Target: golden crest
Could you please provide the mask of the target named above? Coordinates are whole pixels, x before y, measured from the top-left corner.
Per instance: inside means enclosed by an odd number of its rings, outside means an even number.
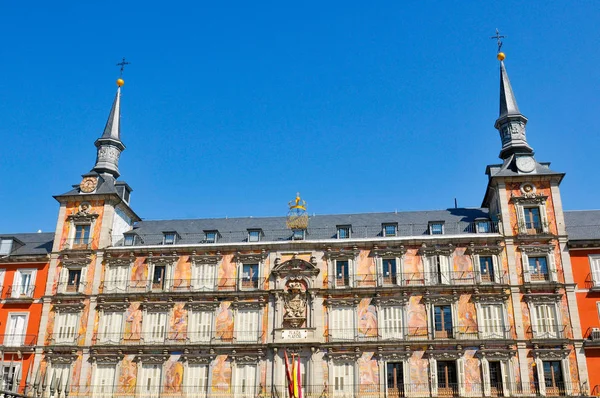
[[[80,191],[84,193],[89,193],[93,192],[96,188],[98,183],[98,181],[97,177],[93,177],[89,176],[88,177],[84,177],[80,184]]]

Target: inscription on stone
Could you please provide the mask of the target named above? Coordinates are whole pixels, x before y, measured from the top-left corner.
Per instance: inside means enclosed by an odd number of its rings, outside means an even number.
[[[296,340],[301,339],[307,339],[308,335],[307,330],[283,330],[282,333],[282,339],[292,339]]]

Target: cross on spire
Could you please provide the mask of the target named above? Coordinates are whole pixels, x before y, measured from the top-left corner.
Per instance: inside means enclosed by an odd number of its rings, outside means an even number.
[[[499,31],[496,27],[496,32],[495,36],[491,36],[490,39],[496,39],[497,41],[498,49],[498,53],[500,53],[501,48],[503,44],[501,39],[506,37],[504,35],[500,35]]]
[[[121,78],[124,70],[125,65],[127,65],[131,63],[126,61],[124,56],[121,62],[116,64],[116,66],[120,66],[120,76]]]

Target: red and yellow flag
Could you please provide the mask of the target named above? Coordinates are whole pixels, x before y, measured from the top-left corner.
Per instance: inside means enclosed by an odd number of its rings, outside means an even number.
[[[301,372],[300,357],[298,356],[297,360],[293,364],[292,376],[293,386],[293,397],[296,398],[302,398],[302,387]]]
[[[292,373],[290,372],[289,365],[289,361],[287,353],[287,350],[284,350],[285,369],[287,382],[288,392],[290,398],[295,398],[294,395],[294,391],[292,377]]]

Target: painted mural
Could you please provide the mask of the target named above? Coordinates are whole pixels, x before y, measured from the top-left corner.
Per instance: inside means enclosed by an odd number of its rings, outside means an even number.
[[[187,336],[187,311],[184,303],[176,303],[173,308],[173,314],[169,321],[169,329],[168,338],[172,340],[185,340]]]
[[[356,261],[356,271],[355,269],[356,276],[355,276],[357,285],[363,287],[368,287],[376,285],[376,270],[374,258],[369,256],[369,251],[365,250],[361,250],[358,255]]]
[[[358,329],[359,337],[377,337],[378,333],[377,314],[376,307],[371,304],[372,299],[366,298],[360,301],[358,305],[357,311],[358,319]]]
[[[216,393],[221,393],[230,391],[232,373],[230,361],[227,361],[227,355],[219,355],[215,358],[212,370],[212,375],[211,392]]]
[[[148,265],[146,262],[146,257],[136,257],[131,270],[131,289],[144,291],[146,290],[149,276],[148,275]]]
[[[189,261],[189,256],[185,255],[181,255],[178,259],[177,263],[174,268],[173,275],[173,281],[172,285],[174,290],[187,290],[190,288],[191,278],[191,264]]]
[[[455,273],[453,279],[458,283],[464,283],[466,284],[471,283],[474,277],[472,260],[470,255],[465,254],[466,248],[464,247],[460,247],[455,250],[453,257],[453,270]]]
[[[374,353],[370,352],[366,352],[357,360],[358,366],[360,389],[360,391],[369,392],[376,392],[379,385],[379,374],[378,361],[374,357]]]
[[[231,308],[231,302],[227,301],[223,301],[217,309],[216,313],[215,324],[216,335],[214,336],[218,339],[225,340],[230,340],[233,338],[234,326],[233,313]]]
[[[409,366],[410,372],[409,379],[411,384],[419,391],[420,388],[422,391],[424,386],[428,386],[429,382],[429,362],[427,358],[424,358],[424,350],[428,347],[422,347],[422,350],[412,352],[412,357],[409,359],[410,367]]]
[[[136,302],[130,304],[129,308],[125,311],[125,320],[124,333],[123,340],[140,340],[141,336],[142,328],[142,318],[143,316],[142,311],[140,308],[140,303]]]
[[[170,359],[165,365],[165,383],[164,387],[166,393],[182,393],[183,375],[183,364],[179,361],[177,356]]]
[[[468,396],[480,396],[482,392],[481,385],[482,382],[481,377],[481,369],[480,360],[474,355],[477,351],[477,347],[468,347],[465,351],[463,355],[464,360],[465,376],[465,391]]]
[[[236,284],[237,268],[236,264],[233,260],[233,254],[224,254],[220,266],[218,270],[218,290],[231,290],[235,289]]]
[[[83,310],[79,319],[78,332],[78,344],[80,345],[84,345],[85,343],[85,336],[87,328],[87,322],[89,314],[89,303],[90,305],[89,299],[87,299],[83,301],[84,306]]]
[[[137,364],[134,360],[134,355],[127,355],[121,362],[119,369],[118,384],[117,389],[118,393],[131,394],[135,393],[137,374]]]
[[[422,296],[412,295],[409,299],[408,303],[406,307],[407,313],[407,322],[408,330],[409,334],[416,336],[420,336],[427,337],[427,317],[425,305],[421,303],[422,299]]]
[[[474,334],[476,335],[478,330],[477,326],[476,311],[475,306],[473,302],[471,302],[471,294],[463,294],[459,297],[458,306],[458,321],[459,333]]]
[[[99,200],[91,200],[86,203],[90,203],[89,214],[98,214],[91,237],[92,238],[91,245],[92,249],[97,249],[100,236],[100,232],[102,227],[102,220],[104,212],[104,202]],[[82,202],[79,201],[75,202],[66,202],[65,221],[63,224],[63,228],[61,232],[61,242],[60,247],[64,248],[68,241],[70,234],[71,223],[66,221],[68,217],[80,211],[80,206]]]
[[[404,261],[403,263],[404,267],[403,271],[404,277],[408,284],[423,284],[423,267],[421,262],[421,258],[418,254],[418,249],[408,249],[404,256]]]

